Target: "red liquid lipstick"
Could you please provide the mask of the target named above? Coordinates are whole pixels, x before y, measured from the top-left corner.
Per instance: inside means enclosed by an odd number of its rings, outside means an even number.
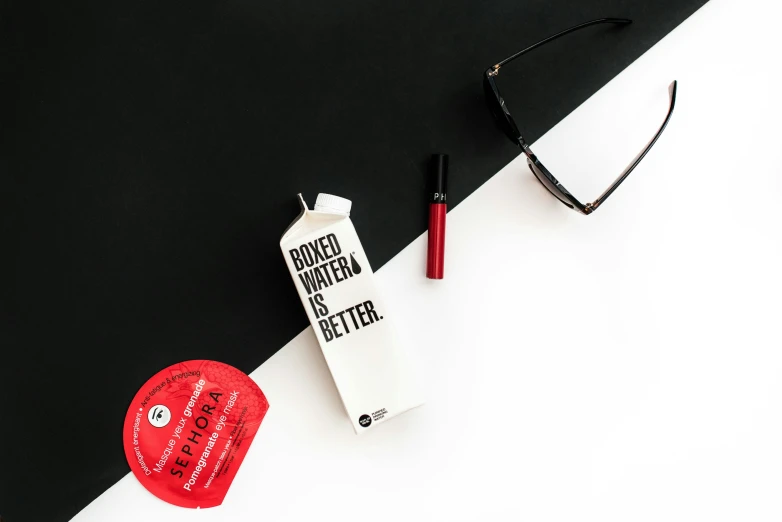
[[[443,279],[444,273],[445,233],[447,206],[447,182],[449,157],[445,154],[435,154],[432,158],[432,169],[428,196],[429,204],[428,243],[426,276],[431,279]]]

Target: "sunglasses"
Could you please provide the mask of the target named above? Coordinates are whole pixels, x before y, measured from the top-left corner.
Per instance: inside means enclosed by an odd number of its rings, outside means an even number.
[[[518,52],[487,69],[484,74],[483,83],[484,91],[489,108],[499,127],[514,144],[520,146],[527,159],[528,167],[544,187],[564,205],[585,215],[591,214],[608,198],[629,175],[646,155],[659,138],[671,118],[675,103],[677,82],[673,81],[669,88],[670,101],[668,112],[661,126],[652,139],[610,187],[599,197],[591,203],[583,204],[570,193],[540,162],[522,136],[514,119],[510,113],[506,103],[497,86],[496,79],[502,67],[519,57],[543,45],[569,33],[597,24],[607,24],[626,25],[632,23],[630,19],[603,18],[586,22],[565,30],[536,43]]]

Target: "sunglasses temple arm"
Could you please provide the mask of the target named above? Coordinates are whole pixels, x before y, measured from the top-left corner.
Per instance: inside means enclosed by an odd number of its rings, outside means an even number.
[[[618,18],[602,18],[583,23],[569,28],[536,43],[516,53],[493,66],[495,70],[517,58],[535,49],[560,37],[580,29],[588,27],[593,25],[606,23],[622,25],[631,24],[633,20]]]
[[[672,115],[675,106],[677,86],[677,81],[673,81],[669,87],[670,103],[668,112],[664,121],[658,131],[647,145],[635,158],[632,162],[606,191],[596,200],[587,206],[594,210],[606,200],[629,175],[646,155],[656,142],[663,132],[667,125]]]

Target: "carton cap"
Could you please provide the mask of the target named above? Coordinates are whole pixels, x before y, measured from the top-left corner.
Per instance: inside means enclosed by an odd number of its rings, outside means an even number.
[[[337,214],[341,214],[349,216],[352,205],[350,200],[337,196],[324,193],[318,194],[314,208],[315,211]]]

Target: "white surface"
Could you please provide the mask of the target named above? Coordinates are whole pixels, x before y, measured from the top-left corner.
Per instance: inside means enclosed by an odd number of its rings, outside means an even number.
[[[568,210],[543,190],[520,157],[449,214],[445,281],[425,279],[425,235],[419,238],[377,273],[386,298],[398,315],[401,333],[422,355],[429,386],[428,403],[360,438],[353,434],[311,330],[304,331],[253,374],[272,406],[222,507],[197,512],[169,506],[146,492],[129,474],[76,517],[77,522],[187,519],[289,521],[330,519],[388,521],[412,520],[659,521],[727,520],[776,521],[782,519],[782,414],[782,352],[779,331],[782,253],[778,204],[782,195],[780,40],[774,25],[781,15],[777,2],[713,0],[532,146],[547,166],[583,202],[599,195],[651,136],[664,116],[669,81],[680,80],[677,106],[667,131],[636,171],[596,213],[587,217]]]

